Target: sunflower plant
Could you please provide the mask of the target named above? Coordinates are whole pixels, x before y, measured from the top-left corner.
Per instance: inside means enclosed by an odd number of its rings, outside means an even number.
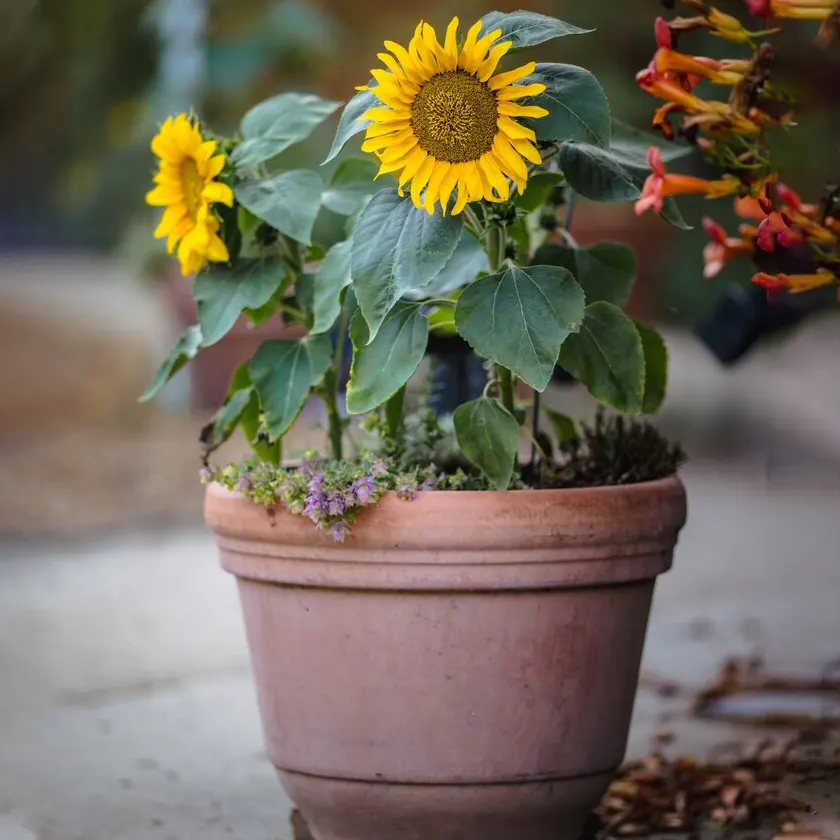
[[[183,114],[165,123],[151,144],[160,166],[147,202],[166,208],[155,236],[165,237],[186,275],[194,273],[198,323],[184,333],[143,397],[148,400],[195,354],[221,340],[242,314],[256,325],[274,317],[306,327],[305,338],[266,341],[234,375],[226,401],[201,433],[206,456],[240,427],[255,452],[247,463],[205,473],[267,504],[279,501],[341,538],[359,509],[390,489],[408,498],[429,489],[540,487],[560,483],[538,408],[527,432],[515,385],[524,382],[537,395],[546,388],[558,364],[581,382],[600,403],[631,415],[654,412],[665,394],[667,355],[658,333],[622,312],[635,278],[635,254],[620,242],[578,247],[570,228],[575,195],[598,201],[637,201],[650,172],[649,137],[613,120],[602,88],[589,70],[569,64],[522,62],[517,53],[550,40],[585,36],[589,31],[543,14],[491,12],[463,31],[454,17],[441,33],[422,20],[406,45],[386,40],[378,65],[343,108],[329,155],[319,169],[281,169],[278,155],[306,139],[341,106],[310,94],[281,93],[248,111],[235,138],[214,137],[196,117]],[[450,421],[405,416],[405,387],[425,356],[430,331],[461,336],[486,363],[487,383],[482,395],[459,406]],[[329,423],[329,454],[284,469],[281,443],[310,397],[323,399]],[[361,415],[382,441],[376,451],[345,452],[348,416]],[[619,424],[611,428],[622,442],[612,450],[636,453],[650,441],[646,428]],[[571,457],[584,458],[572,422],[552,412],[549,424]],[[643,480],[637,461],[602,473],[610,481]],[[674,225],[685,226],[671,197],[661,196],[654,209]],[[348,336],[353,349],[345,405],[338,397]],[[531,437],[533,455],[527,470],[518,461],[519,446]],[[347,154],[344,146],[359,134],[362,154]],[[672,160],[684,151],[662,144],[661,159]],[[674,469],[674,458],[654,459],[660,472]]]

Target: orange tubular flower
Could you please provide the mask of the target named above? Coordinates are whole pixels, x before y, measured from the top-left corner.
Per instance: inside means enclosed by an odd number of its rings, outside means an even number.
[[[829,17],[838,5],[837,0],[770,0],[770,13],[779,18],[810,20],[824,20]]]
[[[718,275],[732,259],[743,256],[751,256],[754,252],[755,244],[753,240],[745,238],[728,237],[723,227],[708,217],[704,217],[702,221],[703,227],[710,240],[703,250],[704,270],[705,279],[711,279]]]
[[[740,188],[740,180],[731,176],[724,176],[722,180],[710,181],[691,176],[666,173],[659,148],[651,145],[648,152],[648,162],[652,172],[643,185],[642,194],[635,204],[635,215],[640,215],[651,208],[657,213],[661,212],[665,197],[686,194],[699,194],[711,199],[733,194]]]
[[[752,282],[766,289],[770,293],[787,292],[798,294],[806,292],[822,287],[840,282],[835,274],[827,269],[821,268],[812,274],[789,275],[781,273],[776,275],[760,272],[752,276]]]
[[[743,77],[749,66],[749,62],[731,62],[727,63],[704,57],[696,57],[683,54],[668,48],[659,48],[654,56],[653,65],[657,73],[663,75],[670,73],[686,74],[697,79],[706,79],[715,84],[730,86],[737,84]],[[698,83],[694,82],[693,87]]]

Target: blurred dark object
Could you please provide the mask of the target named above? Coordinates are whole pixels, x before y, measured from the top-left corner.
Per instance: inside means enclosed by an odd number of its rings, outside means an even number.
[[[783,330],[794,327],[809,315],[836,305],[837,299],[837,287],[826,287],[800,294],[768,295],[765,289],[754,285],[744,288],[733,284],[718,301],[710,313],[695,329],[695,333],[721,363],[728,366],[737,362],[748,353],[756,343]]]

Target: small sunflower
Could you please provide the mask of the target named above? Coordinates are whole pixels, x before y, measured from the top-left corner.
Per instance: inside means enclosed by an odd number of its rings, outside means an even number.
[[[178,246],[177,256],[184,276],[198,272],[207,260],[214,262],[227,262],[229,258],[228,250],[218,234],[220,222],[211,209],[213,202],[233,206],[234,196],[230,186],[214,180],[225,166],[225,155],[216,153],[217,145],[216,141],[204,141],[198,128],[185,113],[173,119],[168,117],[151,143],[152,152],[160,159],[158,172],[154,178],[156,187],[145,196],[148,205],[165,207],[160,223],[154,232],[156,238],[167,237],[167,248],[170,253]]]
[[[373,107],[360,117],[373,123],[367,128],[362,150],[374,153],[382,163],[378,174],[397,172],[400,188],[411,181],[410,193],[414,205],[432,214],[438,202],[444,214],[457,187],[457,197],[451,212],[458,215],[469,200],[506,201],[510,195],[510,179],[522,194],[528,177],[526,162],[541,163],[534,132],[516,121],[516,117],[537,118],[549,114],[543,107],[518,105],[514,100],[537,95],[546,90],[543,84],[514,85],[536,69],[533,62],[503,73],[495,73],[499,62],[512,46],[510,41],[497,42],[503,32],[499,28],[480,37],[482,21],[473,24],[460,48],[457,40],[458,20],[456,16],[448,25],[442,46],[431,24],[420,21],[407,49],[391,41],[384,42],[389,53],[377,54],[388,70],[375,69],[370,72],[377,84],[359,88],[374,93],[384,107]]]

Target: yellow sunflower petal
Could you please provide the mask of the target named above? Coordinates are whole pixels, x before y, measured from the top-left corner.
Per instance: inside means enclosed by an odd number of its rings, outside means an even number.
[[[429,215],[433,215],[435,203],[440,199],[440,189],[443,179],[446,175],[451,167],[451,163],[444,161],[436,161],[434,167],[433,171],[426,188],[424,205]]]
[[[526,139],[515,138],[511,138],[510,141],[516,151],[520,153],[526,160],[539,166],[542,162],[541,155],[533,143]]]
[[[228,185],[218,182],[210,182],[202,189],[201,197],[206,201],[212,203],[216,202],[224,204],[229,207],[233,207],[234,197],[233,191]]]
[[[215,233],[211,238],[207,250],[207,258],[214,262],[228,262],[230,258],[226,245]]]
[[[173,131],[175,138],[179,148],[185,155],[195,158],[202,142],[200,135],[189,120],[183,114],[176,120]]]
[[[462,165],[458,175],[458,197],[452,210],[452,215],[457,215],[461,213],[466,205],[469,197],[469,190],[466,179],[466,166]]]
[[[166,206],[182,200],[183,196],[180,184],[160,184],[151,191],[146,194],[145,199],[146,203],[152,206]]]
[[[421,192],[428,182],[434,168],[436,161],[434,157],[428,154],[417,172],[413,177],[411,183],[411,199],[416,208],[422,209],[423,205],[421,201]]]
[[[158,157],[164,159],[168,159],[180,154],[180,150],[175,142],[174,142],[170,131],[162,127],[158,134],[151,140],[151,151]]]
[[[187,209],[186,205],[179,203],[167,207],[163,214],[159,223],[153,234],[154,238],[163,238],[168,236],[172,231],[187,215]]]
[[[217,177],[224,168],[226,160],[225,155],[221,154],[211,158],[207,163],[206,177],[210,179]]]
[[[429,50],[423,39],[423,29],[424,23],[422,20],[416,27],[414,35],[409,43],[408,51],[415,63],[421,66],[427,74],[432,75],[436,74],[438,70],[437,60],[433,53]]]
[[[372,124],[366,128],[365,133],[366,139],[374,139],[374,138],[399,132],[402,128],[397,124],[390,123],[388,124]],[[408,125],[410,121],[406,120],[406,125]]]
[[[443,214],[445,216],[450,198],[458,180],[461,164],[456,163],[451,165],[445,174],[441,182],[439,190],[439,199]]]
[[[466,61],[470,58],[480,32],[482,27],[482,22],[479,20],[469,29],[460,53],[458,61],[458,66],[464,69]]]
[[[528,175],[527,168],[521,156],[506,137],[501,133],[496,136],[493,146],[493,152],[498,161],[503,165],[504,169],[515,181],[526,180]]]
[[[452,71],[456,69],[458,61],[457,31],[459,23],[459,19],[457,16],[452,18],[447,28],[445,38],[442,57],[439,61],[442,70],[447,71]]]
[[[498,90],[507,86],[533,73],[536,66],[535,62],[530,62],[517,68],[491,77],[487,83],[490,90]]]
[[[384,105],[391,109],[396,113],[402,113],[407,111],[412,99],[408,94],[403,94],[394,85],[385,85],[381,84],[371,90],[380,101]]]
[[[497,91],[497,100],[501,101],[512,100],[540,95],[545,91],[546,87],[543,83],[534,83],[526,85],[505,87]]]
[[[376,54],[380,61],[389,69],[396,79],[400,81],[401,85],[405,82],[406,85],[416,87],[416,82],[412,81],[401,66],[391,54],[385,52]]]
[[[484,185],[482,180],[480,166],[474,162],[464,166],[465,171],[464,173],[470,201],[479,201],[484,195]]]
[[[472,73],[475,73],[480,64],[484,61],[491,46],[501,35],[502,29],[497,29],[483,36],[476,44],[470,52],[463,63],[462,67]]]
[[[401,188],[405,183],[411,179],[429,157],[426,151],[418,146],[410,153],[406,159],[406,165],[399,177],[399,187]]]
[[[368,120],[379,123],[386,124],[397,122],[404,120],[405,116],[391,109],[377,107],[373,107],[367,111],[357,119],[364,120]]]
[[[418,144],[417,137],[410,132],[407,137],[391,145],[383,151],[379,153],[380,160],[384,163],[403,158],[406,154]]]
[[[512,41],[507,41],[496,45],[491,49],[488,56],[477,68],[475,74],[482,82],[487,82],[496,70],[501,59],[512,47]]]
[[[218,143],[212,140],[210,141],[201,142],[196,152],[196,160],[203,161],[208,161],[216,154]]]
[[[510,102],[498,102],[498,114],[512,117],[533,118],[538,118],[546,116],[549,112],[544,108],[537,106],[525,106]]]
[[[498,125],[499,129],[512,139],[526,139],[532,141],[536,141],[536,136],[533,130],[524,127],[508,117],[501,114],[498,119]]]
[[[406,76],[416,83],[420,83],[426,80],[428,76],[421,67],[411,57],[406,49],[399,44],[392,41],[385,41],[384,45],[395,57],[400,63]]]
[[[510,195],[510,186],[507,180],[504,176],[496,163],[492,152],[488,152],[482,156],[479,162],[482,172],[490,186],[495,190],[501,201],[506,201]]]
[[[193,223],[191,219],[185,217],[173,228],[168,237],[166,246],[168,254],[171,254],[180,240],[192,229]]]

